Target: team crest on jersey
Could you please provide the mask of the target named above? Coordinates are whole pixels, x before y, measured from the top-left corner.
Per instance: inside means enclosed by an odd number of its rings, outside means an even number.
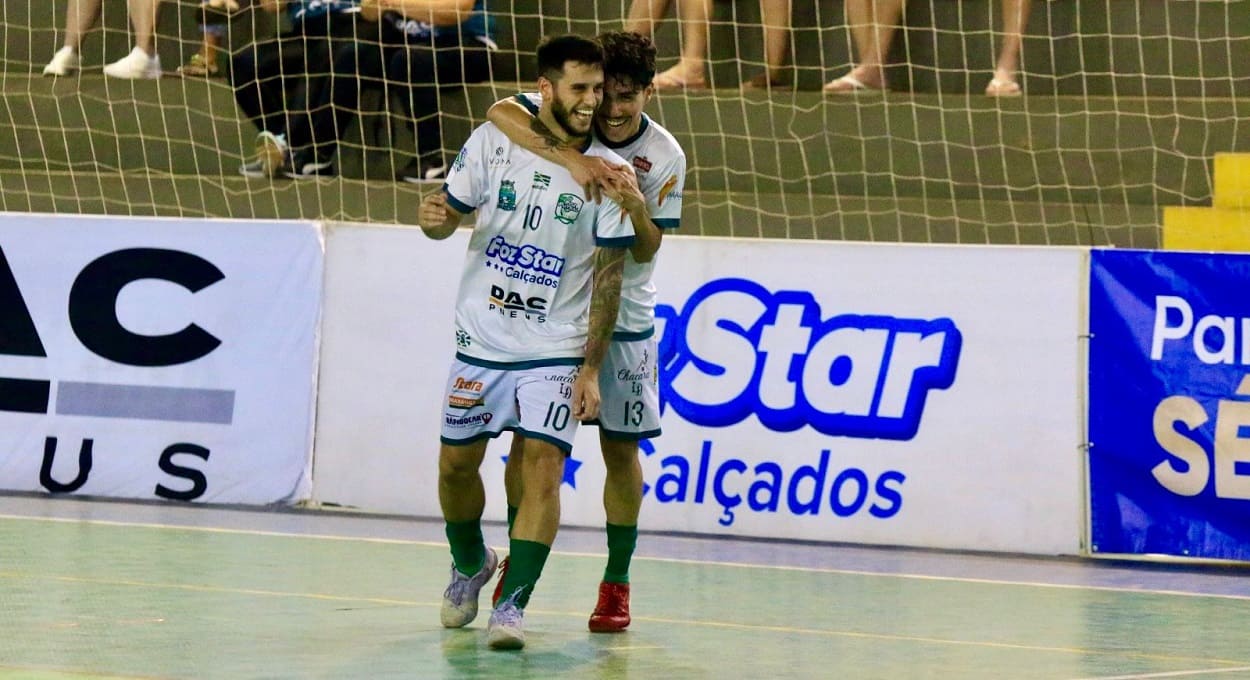
[[[636,170],[641,173],[648,173],[652,167],[652,163],[644,156],[633,156],[632,163]]]
[[[502,211],[516,211],[516,194],[514,180],[502,180],[498,195],[497,204],[497,208]]]
[[[559,196],[557,201],[554,215],[555,219],[567,225],[571,225],[575,221],[579,215],[584,203],[582,199],[574,194],[568,193],[564,193]]]

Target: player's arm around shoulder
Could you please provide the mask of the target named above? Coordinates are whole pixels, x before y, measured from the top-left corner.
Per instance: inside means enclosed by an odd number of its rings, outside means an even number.
[[[596,202],[601,201],[600,188],[604,179],[613,169],[613,165],[601,157],[583,154],[579,149],[561,140],[545,126],[535,113],[532,102],[524,99],[525,95],[516,95],[498,101],[491,106],[487,113],[487,119],[492,123],[515,144],[568,170],[574,181],[581,185],[587,198]]]
[[[628,165],[612,166],[612,170],[603,180],[601,186],[605,195],[620,206],[621,210],[627,214],[633,224],[635,237],[630,249],[635,262],[644,263],[653,259],[661,244],[662,232],[650,217],[647,201],[640,188],[634,171]]]
[[[418,224],[427,236],[435,240],[444,240],[453,234],[459,226],[464,214],[460,212],[449,203],[447,193],[441,190],[428,194],[423,197],[418,214]]]

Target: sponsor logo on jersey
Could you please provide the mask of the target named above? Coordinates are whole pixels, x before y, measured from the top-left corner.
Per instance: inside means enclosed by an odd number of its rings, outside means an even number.
[[[470,380],[457,376],[453,384],[449,397],[449,407],[455,409],[466,410],[482,404],[483,400],[481,395],[485,388],[484,383],[476,380]]]
[[[672,191],[676,186],[678,179],[676,175],[671,175],[662,186],[658,194],[657,204],[662,206]],[[673,198],[681,199],[681,193],[673,194]]]
[[[509,243],[501,236],[495,236],[486,247],[485,256],[496,264],[501,262],[507,265],[513,265],[522,269],[540,272],[558,277],[562,274],[565,259],[556,255],[548,253],[541,248],[533,245],[514,245]],[[493,263],[488,261],[488,267]]]
[[[493,414],[489,412],[462,416],[445,415],[445,424],[450,427],[455,428],[465,428],[490,425],[489,424],[493,418]]]
[[[489,308],[509,318],[523,318],[541,323],[545,322],[548,303],[547,299],[540,296],[533,296],[523,297],[517,292],[510,290],[506,290],[499,286],[492,284],[489,299]]]
[[[533,183],[532,188],[536,190],[544,190],[550,187],[551,176],[549,175],[534,171],[532,179]]]
[[[467,410],[484,403],[481,398],[468,397],[456,394],[449,395],[449,407],[454,409],[463,410]]]
[[[578,217],[583,206],[584,202],[580,197],[570,193],[563,193],[558,198],[554,216],[556,220],[570,226]]]
[[[638,172],[645,173],[649,172],[652,167],[652,163],[644,156],[634,156],[632,160],[632,164]]]
[[[516,197],[515,184],[513,180],[502,180],[498,195],[497,204],[497,208],[502,211],[516,211]]]

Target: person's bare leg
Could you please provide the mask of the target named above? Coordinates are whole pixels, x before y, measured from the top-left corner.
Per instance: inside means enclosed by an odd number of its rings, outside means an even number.
[[[216,33],[208,32],[203,35],[203,41],[201,47],[201,53],[206,64],[210,70],[216,65],[222,45],[222,38]]]
[[[518,434],[514,434],[508,458],[505,464],[505,493],[507,506],[512,509],[519,508],[523,491],[521,467],[523,460],[525,438]]]
[[[485,492],[479,469],[486,451],[486,440],[461,446],[440,444],[438,488],[440,505],[445,520],[449,522],[461,522],[480,519],[485,505]]]
[[[901,16],[905,0],[848,0],[846,6],[846,17],[858,61],[846,77],[833,80],[824,87],[827,92],[853,91],[857,86],[845,78],[850,77],[867,88],[885,89],[884,64]]]
[[[79,52],[86,33],[93,28],[99,19],[103,0],[68,0],[67,7],[65,46]]]
[[[527,439],[521,467],[521,478],[522,494],[515,523],[513,527],[513,539],[536,542],[549,546],[553,543],[558,529],[560,513],[560,501],[559,488],[562,480],[566,454],[554,446],[541,440]]]
[[[760,0],[761,15],[763,26],[764,50],[767,70],[770,78],[777,80],[783,76],[784,69],[789,60],[790,47],[789,43],[792,13],[792,0]]]
[[[161,0],[126,0],[131,24],[134,34],[134,45],[143,50],[150,57],[155,55],[155,29],[157,18],[157,11]]]
[[[1031,7],[1031,0],[1002,0],[1003,24],[1003,41],[992,79],[986,90],[986,94],[992,96],[1014,95],[1020,92],[1017,76],[1019,70],[1023,31],[1027,24]]]
[[[706,67],[708,44],[709,18],[711,14],[711,0],[676,0],[681,37],[681,55],[676,65],[656,75],[654,83],[657,89],[669,89],[681,87],[692,87],[701,88],[707,86]],[[667,9],[668,0],[637,0],[631,8],[627,30],[634,30],[645,35],[652,35],[657,18]]]
[[[606,471],[603,498],[606,519],[609,524],[625,526],[637,526],[642,500],[643,475],[636,442],[611,440],[601,435],[600,440]]]
[[[653,36],[657,25],[668,11],[670,0],[634,0],[631,6],[625,22],[624,30],[638,33],[649,37]]]

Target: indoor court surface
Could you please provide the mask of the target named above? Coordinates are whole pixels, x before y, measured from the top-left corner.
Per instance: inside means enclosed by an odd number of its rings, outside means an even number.
[[[96,678],[640,678],[876,678],[907,679],[1250,678],[1250,572],[1241,568],[1171,567],[1134,563],[644,535],[632,569],[634,622],[629,633],[599,636],[585,631],[606,552],[600,531],[564,529],[526,615],[527,648],[520,652],[490,652],[483,640],[487,610],[466,630],[443,630],[437,613],[450,562],[440,522],[326,512],[266,511],[25,496],[0,496],[0,677],[45,680]],[[503,526],[487,525],[488,543],[505,546]]]

